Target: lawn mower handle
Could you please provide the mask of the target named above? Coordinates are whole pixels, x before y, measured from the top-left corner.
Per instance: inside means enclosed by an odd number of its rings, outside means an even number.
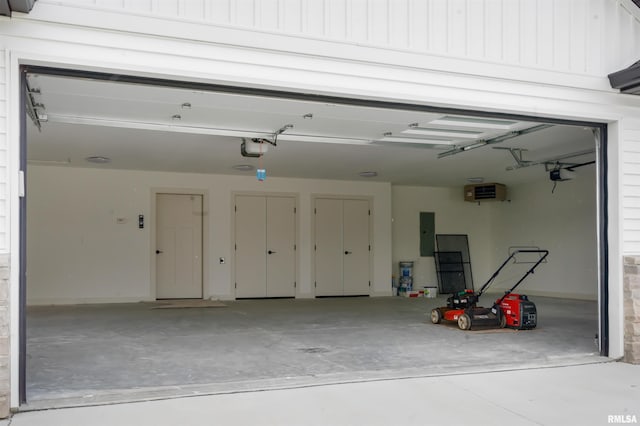
[[[489,279],[482,287],[478,293],[478,297],[482,295],[485,290],[490,286],[501,271],[509,262],[512,259],[519,253],[535,253],[542,254],[538,260],[515,285],[505,292],[505,294],[495,303],[498,304],[529,276],[529,275],[533,273],[536,267],[545,260],[549,253],[549,250],[535,249],[521,249],[519,250],[514,250],[498,269],[494,273]]]

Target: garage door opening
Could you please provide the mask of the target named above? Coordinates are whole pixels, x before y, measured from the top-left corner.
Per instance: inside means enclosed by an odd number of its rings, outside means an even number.
[[[598,124],[219,86],[45,68],[24,68],[23,168],[26,176],[26,204],[22,209],[23,250],[21,353],[22,401],[33,407],[98,402],[200,392],[219,392],[436,374],[589,361],[607,355],[606,127]],[[433,212],[435,234],[468,234],[475,283],[489,277],[512,246],[538,246],[550,251],[549,261],[520,290],[538,304],[540,326],[532,332],[481,330],[468,332],[430,324],[428,313],[445,299],[391,297],[392,274],[400,261],[413,261],[416,288],[435,284],[435,258],[420,254],[420,215]],[[201,285],[192,292],[173,281],[168,298],[220,299],[217,307],[157,310],[158,280],[170,273],[158,268],[158,252],[156,194],[184,194],[202,223],[201,262]],[[501,199],[465,199],[464,186],[499,183],[508,189]],[[270,269],[267,263],[282,251],[269,246],[274,231],[289,251],[287,261]],[[367,247],[354,269],[347,264],[355,258],[349,237],[358,228],[357,246]],[[261,217],[237,218],[237,206],[246,204]],[[282,213],[269,215],[269,201],[291,217],[271,225]],[[244,240],[260,248],[256,253],[237,253]],[[285,297],[290,299],[239,300],[245,293],[252,297]],[[324,208],[336,217],[325,228],[322,215]],[[247,155],[247,143],[254,143],[260,155]],[[393,223],[379,225],[387,210]],[[370,298],[335,298],[358,293]],[[324,255],[325,243],[337,248]]]

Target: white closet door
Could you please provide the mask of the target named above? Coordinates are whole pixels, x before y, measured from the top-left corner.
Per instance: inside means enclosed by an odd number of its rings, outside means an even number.
[[[156,194],[156,298],[161,299],[186,298],[202,298],[202,196],[186,194]]]
[[[316,296],[334,296],[343,295],[343,266],[342,221],[343,201],[338,199],[316,199],[315,206],[315,274]]]
[[[266,293],[267,297],[295,297],[295,238],[296,234],[295,207],[295,199],[290,197],[266,197],[266,272],[267,278]]]
[[[370,281],[370,253],[369,248],[370,244],[369,231],[369,202],[366,200],[343,200],[343,267],[344,295],[369,295],[370,291],[369,283]]]
[[[267,297],[266,262],[266,200],[264,196],[235,196],[235,270],[236,298],[256,297]]]

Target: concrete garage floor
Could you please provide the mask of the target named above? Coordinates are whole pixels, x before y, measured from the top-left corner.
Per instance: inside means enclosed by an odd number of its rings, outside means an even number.
[[[149,303],[36,307],[28,308],[27,404],[24,409],[32,409],[265,389],[272,389],[375,380],[589,363],[606,360],[598,356],[594,337],[597,329],[597,306],[595,302],[533,297],[538,309],[538,328],[530,331],[496,330],[461,331],[454,325],[432,325],[428,315],[431,308],[443,304],[445,299],[388,298],[338,298],[307,300],[245,300],[229,302],[222,308],[153,309]]]

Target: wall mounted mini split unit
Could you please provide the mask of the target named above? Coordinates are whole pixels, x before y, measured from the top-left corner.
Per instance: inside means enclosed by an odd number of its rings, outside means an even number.
[[[504,184],[496,183],[484,183],[480,184],[465,185],[464,190],[464,200],[469,202],[492,201],[504,201],[506,198],[506,187]]]

